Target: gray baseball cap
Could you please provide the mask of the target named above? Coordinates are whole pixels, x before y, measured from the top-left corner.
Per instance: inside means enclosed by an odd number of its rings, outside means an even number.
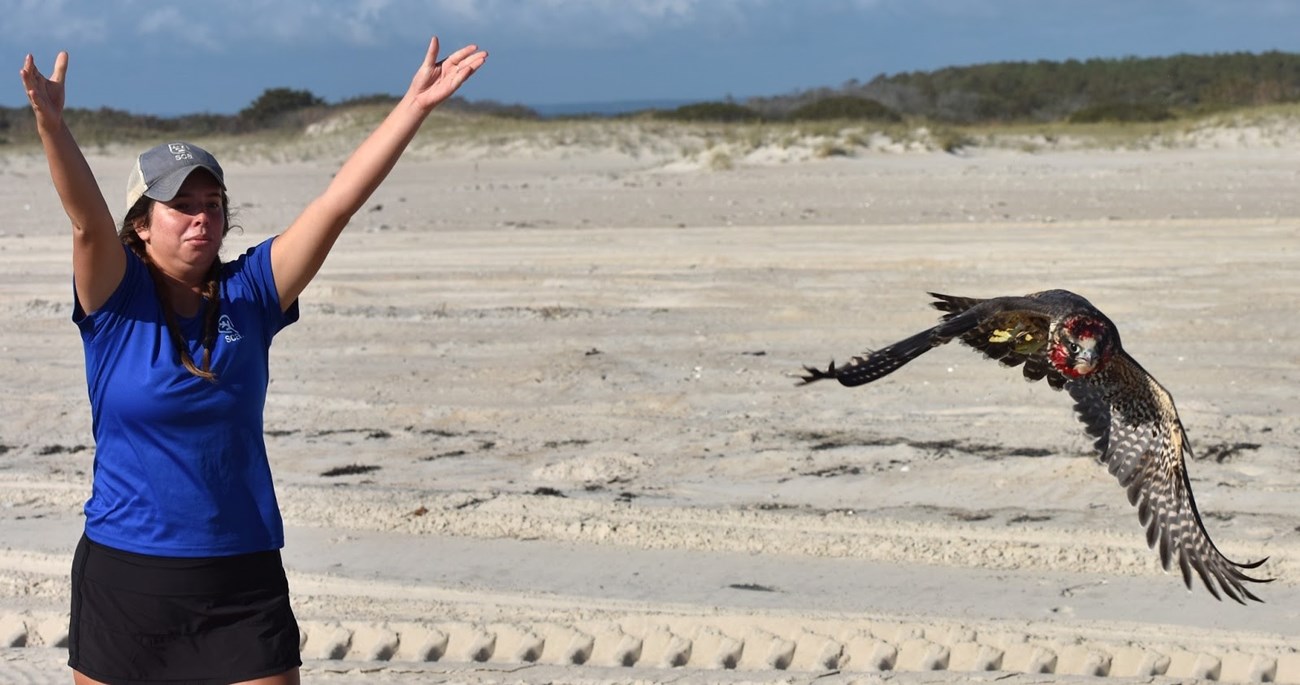
[[[128,179],[127,190],[127,212],[131,209],[142,196],[164,202],[173,199],[188,176],[196,169],[203,169],[211,173],[224,191],[225,187],[223,171],[214,156],[196,145],[186,142],[171,142],[156,146],[139,155]]]

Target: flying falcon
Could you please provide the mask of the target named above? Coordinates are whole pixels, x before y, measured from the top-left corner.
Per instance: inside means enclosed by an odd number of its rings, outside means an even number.
[[[1136,506],[1150,547],[1157,549],[1166,572],[1176,562],[1189,590],[1194,571],[1212,595],[1221,600],[1220,592],[1244,605],[1244,598],[1262,602],[1244,584],[1271,582],[1245,574],[1268,559],[1242,564],[1226,558],[1211,541],[1196,507],[1185,463],[1192,451],[1170,394],[1122,348],[1116,325],[1084,298],[1066,290],[1050,290],[1027,295],[979,299],[930,293],[936,300],[932,306],[946,313],[936,326],[876,351],[852,358],[839,368],[833,362],[824,370],[806,366],[800,384],[835,378],[844,386],[857,386],[880,379],[933,348],[956,339],[1009,367],[1022,366],[1027,381],[1046,380],[1053,389],[1065,389],[1075,401],[1075,409],[1108,469],[1126,489],[1129,502]]]

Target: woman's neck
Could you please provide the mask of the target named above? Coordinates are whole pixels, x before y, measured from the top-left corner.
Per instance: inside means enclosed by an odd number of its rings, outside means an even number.
[[[159,265],[155,261],[154,266],[160,277],[158,281],[164,290],[160,295],[165,299],[177,315],[188,318],[195,316],[199,313],[203,303],[203,295],[205,288],[206,270],[201,272],[191,269],[184,273],[178,275]]]

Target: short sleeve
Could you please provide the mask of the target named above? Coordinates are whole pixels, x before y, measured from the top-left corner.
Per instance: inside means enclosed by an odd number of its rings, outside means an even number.
[[[89,340],[101,335],[103,330],[117,321],[130,316],[134,307],[142,306],[139,295],[148,290],[148,285],[145,281],[150,278],[147,268],[136,254],[126,245],[122,244],[125,255],[125,267],[122,279],[103,306],[88,315],[84,310],[76,292],[75,277],[73,284],[73,305],[72,320],[78,327],[84,340]],[[154,306],[151,301],[144,306]]]
[[[226,266],[229,270],[226,297],[233,299],[248,299],[260,304],[267,326],[267,331],[271,337],[285,327],[297,321],[299,317],[299,308],[296,299],[283,313],[275,283],[270,254],[274,236],[250,248],[234,262]]]

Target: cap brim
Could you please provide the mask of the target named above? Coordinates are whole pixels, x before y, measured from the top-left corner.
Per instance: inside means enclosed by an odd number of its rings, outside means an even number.
[[[200,164],[179,168],[158,179],[143,192],[143,196],[148,197],[154,200],[164,202],[172,200],[176,195],[185,181],[194,171],[202,169],[210,174],[216,180],[223,190],[227,189],[221,179],[221,175],[207,166]]]

